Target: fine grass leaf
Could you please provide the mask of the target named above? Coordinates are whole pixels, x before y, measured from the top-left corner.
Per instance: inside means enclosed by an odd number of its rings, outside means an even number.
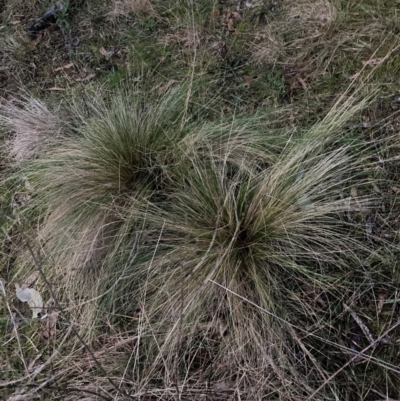
[[[3,279],[0,279],[0,293],[5,300],[6,297],[6,293]]]
[[[347,304],[343,303],[343,306],[346,311],[349,312],[352,317],[356,322],[359,326],[370,343],[373,346],[376,342],[373,337],[369,329],[357,314],[353,311],[350,308]]]

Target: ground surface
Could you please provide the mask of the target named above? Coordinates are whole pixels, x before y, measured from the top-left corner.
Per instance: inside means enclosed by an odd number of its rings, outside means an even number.
[[[31,319],[29,306],[16,298],[14,283],[21,270],[20,255],[31,253],[25,247],[28,238],[34,238],[41,221],[25,224],[23,206],[29,202],[30,188],[14,173],[17,168],[7,144],[12,134],[2,126],[2,157],[0,161],[0,227],[2,231],[0,254],[0,292],[5,300],[0,305],[0,394],[7,400],[108,400],[131,399],[234,400],[251,399],[396,400],[400,398],[400,329],[395,326],[399,320],[400,266],[398,261],[399,191],[398,139],[400,100],[400,2],[391,0],[255,0],[251,1],[117,0],[71,0],[64,13],[33,34],[27,33],[27,26],[53,6],[49,1],[0,0],[0,103],[32,96],[47,103],[54,112],[69,99],[82,98],[96,92],[106,99],[119,87],[144,83],[150,97],[160,98],[188,80],[200,87],[188,108],[195,109],[197,104],[210,104],[201,118],[209,120],[274,110],[277,116],[272,128],[297,136],[325,118],[340,97],[364,97],[373,92],[373,99],[347,122],[339,144],[359,142],[361,147],[372,144],[367,163],[375,163],[374,176],[368,175],[370,196],[375,202],[371,210],[342,217],[353,224],[353,234],[373,250],[365,258],[363,277],[350,275],[336,286],[344,289],[340,295],[316,290],[312,282],[293,289],[291,303],[306,302],[314,321],[329,321],[322,331],[314,326],[308,331],[329,337],[302,345],[309,337],[303,332],[292,353],[300,373],[294,374],[286,362],[270,362],[276,372],[275,383],[267,383],[265,392],[254,390],[256,379],[246,381],[247,373],[237,372],[218,380],[209,370],[217,369],[212,365],[227,329],[220,327],[199,346],[187,372],[169,374],[161,369],[145,380],[137,374],[130,356],[138,334],[131,326],[141,321],[140,309],[120,318],[124,323],[118,326],[113,310],[99,311],[103,325],[96,323],[95,336],[85,338],[89,350],[76,341],[67,320]],[[294,306],[292,315],[286,315],[293,325],[302,324]],[[293,383],[301,376],[307,383],[301,393]],[[353,185],[351,196],[369,195]],[[356,353],[370,345],[366,359]],[[38,249],[34,248],[30,257],[42,258]],[[26,279],[30,285],[38,280],[38,275]],[[388,255],[384,260],[374,256],[374,252]],[[45,284],[41,282],[41,292],[48,294]],[[325,379],[324,391],[318,390]]]

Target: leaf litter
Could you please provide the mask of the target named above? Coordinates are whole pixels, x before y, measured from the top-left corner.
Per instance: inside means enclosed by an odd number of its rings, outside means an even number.
[[[36,290],[32,288],[22,288],[19,284],[15,283],[16,291],[16,295],[19,300],[23,302],[27,302],[32,311],[32,317],[33,319],[38,317],[39,313],[41,313],[43,309],[43,300],[41,294]]]

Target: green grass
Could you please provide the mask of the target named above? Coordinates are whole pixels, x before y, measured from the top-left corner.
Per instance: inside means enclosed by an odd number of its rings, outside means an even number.
[[[1,108],[0,223],[3,235],[0,245],[0,277],[6,286],[0,309],[1,370],[0,395],[11,396],[40,394],[44,400],[109,399],[188,400],[192,399],[253,400],[399,399],[398,292],[398,112],[395,100],[399,75],[397,13],[394,2],[328,0],[264,2],[256,7],[237,8],[222,1],[94,1],[71,4],[66,19],[71,28],[68,42],[56,26],[50,26],[40,40],[27,39],[22,26],[49,8],[45,1],[26,6],[18,0],[8,0],[0,13],[0,40],[4,41],[0,71]],[[52,288],[41,277],[30,284],[48,300],[52,291],[63,308],[48,340],[42,336],[49,327],[49,318],[31,321],[29,307],[17,300],[14,288],[40,267]],[[71,321],[87,347],[73,335]],[[20,320],[13,329],[11,316]]]

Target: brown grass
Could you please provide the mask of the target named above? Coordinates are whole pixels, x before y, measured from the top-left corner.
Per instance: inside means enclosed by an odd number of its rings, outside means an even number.
[[[7,142],[8,151],[11,157],[18,162],[23,162],[35,158],[46,151],[54,139],[59,136],[64,125],[61,117],[57,111],[50,111],[46,105],[39,100],[28,97],[22,100],[9,101],[0,106],[0,123],[4,125],[13,135]]]
[[[354,5],[348,6],[344,3],[325,0],[309,1],[305,0],[298,2],[286,1],[281,4],[280,13],[276,18],[265,26],[257,30],[252,51],[253,61],[259,65],[271,64],[279,64],[284,68],[288,76],[295,75],[300,78],[310,81],[320,78],[327,74],[330,68],[340,69],[359,57],[367,57],[372,41],[379,45],[382,41],[394,39],[387,36],[385,24],[380,20],[372,18],[366,21],[358,20],[358,13],[352,15]],[[361,69],[361,59],[358,66]]]
[[[150,0],[114,0],[114,6],[113,10],[108,13],[107,15],[112,21],[119,17],[123,16],[127,16],[131,14],[137,17],[148,16],[156,16],[156,12]]]

